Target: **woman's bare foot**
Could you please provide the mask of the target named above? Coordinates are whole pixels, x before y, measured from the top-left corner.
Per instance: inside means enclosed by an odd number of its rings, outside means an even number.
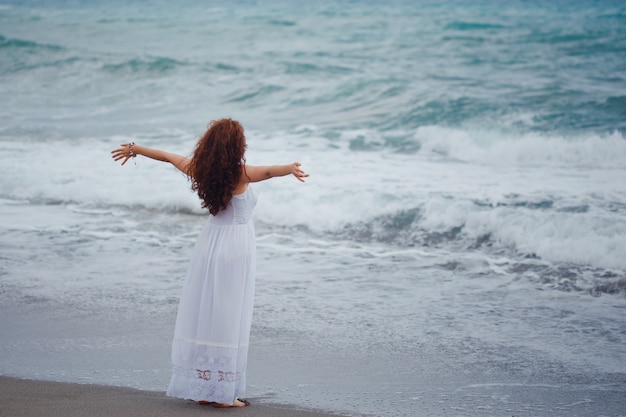
[[[249,402],[245,400],[242,400],[236,399],[233,404],[217,403],[213,403],[213,406],[217,408],[224,408],[241,407],[248,406]]]

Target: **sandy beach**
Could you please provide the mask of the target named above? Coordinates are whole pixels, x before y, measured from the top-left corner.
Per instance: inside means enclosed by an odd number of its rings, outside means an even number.
[[[0,381],[0,416],[5,417],[69,417],[76,416],[107,417],[132,416],[136,417],[185,416],[206,416],[229,415],[265,417],[317,417],[332,416],[332,414],[297,409],[290,407],[252,403],[249,407],[234,409],[218,409],[208,405],[201,405],[194,402],[167,397],[163,392],[144,391],[127,388],[93,385],[28,380],[1,376]]]

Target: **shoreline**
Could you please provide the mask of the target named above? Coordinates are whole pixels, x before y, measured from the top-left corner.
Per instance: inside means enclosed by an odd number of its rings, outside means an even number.
[[[283,404],[271,404],[257,402],[252,397],[250,406],[233,409],[220,409],[190,401],[166,396],[164,392],[138,390],[134,388],[37,380],[0,375],[0,417],[80,417],[84,416],[97,417],[111,417],[128,416],[137,417],[196,416],[219,415],[236,412],[239,417],[341,417],[341,415],[315,410],[306,410]]]

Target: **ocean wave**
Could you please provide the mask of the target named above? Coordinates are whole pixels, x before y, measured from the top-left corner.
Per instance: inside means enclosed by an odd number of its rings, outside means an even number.
[[[160,74],[167,73],[173,70],[186,65],[186,63],[178,60],[166,57],[152,57],[148,56],[143,58],[137,57],[117,63],[107,63],[102,65],[102,69],[107,72],[118,73],[137,73]]]
[[[171,76],[178,69],[186,67],[194,67],[194,71],[225,72],[240,72],[241,68],[230,64],[218,63],[205,64],[181,60],[165,56],[128,56],[128,54],[105,54],[91,53],[61,46],[45,44],[17,39],[8,39],[0,36],[0,49],[4,49],[11,59],[0,61],[0,70],[7,75],[22,71],[39,70],[47,70],[53,72],[52,76],[76,77],[77,83],[81,83],[99,73],[105,76],[116,75],[126,75]],[[89,77],[84,76],[89,73]]]
[[[510,277],[523,278],[540,286],[560,291],[586,293],[593,296],[610,295],[626,296],[626,264],[619,262],[625,243],[623,238],[603,243],[594,225],[588,225],[583,217],[574,218],[581,232],[576,243],[563,245],[569,237],[561,235],[555,237],[541,250],[543,240],[552,238],[553,229],[569,229],[567,222],[559,224],[555,217],[539,220],[551,225],[548,231],[542,226],[530,225],[533,234],[510,229],[494,215],[487,215],[488,222],[477,227],[471,211],[465,207],[459,207],[459,212],[470,213],[460,223],[458,216],[442,213],[446,220],[432,218],[433,207],[421,206],[378,216],[369,221],[352,222],[334,231],[315,231],[302,225],[286,226],[257,221],[261,235],[272,234],[281,231],[289,236],[295,232],[302,239],[317,239],[328,244],[341,246],[347,242],[357,243],[362,256],[366,256],[370,247],[389,255],[398,250],[416,250],[425,255],[448,260],[437,267],[470,275],[487,273],[485,269],[472,264],[472,259],[486,259],[487,264],[496,264],[498,269]],[[61,207],[77,214],[114,222],[118,219],[139,218],[168,218],[168,222],[192,222],[198,227],[203,224],[207,215],[203,210],[173,204],[115,203],[103,201],[96,203],[38,197],[27,200],[2,199],[1,204],[18,207],[27,203],[33,211],[38,205],[44,213],[47,206]],[[518,212],[527,210],[558,211],[555,203],[520,202],[512,205],[495,205],[488,210],[514,210]],[[106,239],[119,234],[118,229],[102,228],[85,234],[98,239]],[[173,239],[168,228],[163,236],[152,233],[151,238],[156,241]],[[590,254],[586,259],[561,256],[571,251]],[[602,255],[610,247],[617,248],[612,255],[612,260]],[[479,210],[484,212],[484,204],[477,204]],[[193,234],[184,238],[193,240]],[[525,239],[532,241],[530,248]],[[521,217],[516,215],[507,218]]]
[[[609,13],[602,13],[598,15],[598,19],[609,20],[615,20],[619,21],[622,20],[626,20],[626,12],[622,11],[615,11],[617,12]]]
[[[426,100],[420,99],[416,100],[408,106],[398,112],[397,116],[393,119],[385,121],[381,127],[391,129],[401,126],[408,128],[416,128],[427,125],[442,125],[457,126],[469,121],[479,119],[485,119],[496,110],[491,104],[480,98],[474,97],[466,96],[464,97],[443,97]]]
[[[66,51],[62,46],[40,43],[24,39],[6,38],[0,34],[0,49],[5,59],[0,60],[0,74],[10,75],[18,72],[41,68],[47,66],[58,69],[67,62],[76,58],[64,56]]]
[[[448,30],[466,31],[470,31],[491,30],[495,29],[497,30],[506,28],[507,27],[501,24],[488,23],[472,22],[458,21],[453,22],[449,23],[444,28]]]
[[[5,74],[10,74],[25,71],[48,70],[55,70],[60,71],[78,65],[80,65],[89,61],[79,57],[73,56],[63,57],[33,61],[29,60],[22,61],[20,60],[15,60],[10,63],[11,67],[7,68],[0,64],[0,71]]]
[[[270,19],[268,22],[271,26],[288,27],[296,26],[298,24],[294,21],[290,20]]]
[[[581,213],[587,213],[587,209],[566,211],[561,216],[553,201],[528,201],[510,205],[496,205],[486,210],[473,210],[462,204],[455,209],[448,208],[442,212],[440,205],[434,210],[426,205],[379,216],[369,221],[350,223],[332,234],[336,238],[408,248],[443,250],[459,254],[482,253],[499,259],[500,268],[513,275],[522,276],[541,285],[564,291],[586,292],[595,296],[603,294],[626,294],[626,264],[620,254],[626,250],[626,241],[609,230],[603,230],[604,219],[582,217]],[[441,267],[449,269],[463,269],[462,265],[455,263]],[[536,215],[528,214],[526,210],[542,210],[545,214]],[[455,205],[448,200],[447,205]]]
[[[0,36],[0,49],[25,49],[31,51],[31,52],[39,50],[52,51],[61,51],[65,49],[61,46],[52,44],[40,43],[33,41],[21,39],[11,38],[7,38],[1,35]]]
[[[609,134],[591,134],[567,135],[532,133],[518,133],[447,128],[438,126],[424,126],[417,129],[412,139],[419,144],[420,151],[451,158],[458,161],[500,165],[557,166],[573,166],[606,168],[610,167],[621,168],[626,167],[626,140],[620,131]]]
[[[283,62],[286,74],[300,75],[313,74],[327,75],[336,74],[350,74],[356,71],[354,68],[348,66],[313,63],[296,60],[292,60]]]
[[[137,213],[145,213],[145,215],[165,214],[176,215],[185,215],[201,217],[207,217],[207,212],[199,208],[199,203],[197,208],[174,201],[170,201],[159,204],[139,202],[134,203],[128,202],[113,202],[113,203],[102,201],[87,202],[76,199],[61,199],[43,196],[44,195],[36,196],[26,199],[16,199],[10,195],[4,195],[0,194],[0,200],[5,204],[25,204],[44,207],[49,206],[62,206],[75,213],[99,216],[130,212]]]
[[[231,102],[235,103],[240,102],[247,102],[245,103],[257,102],[260,100],[268,99],[268,97],[275,93],[280,92],[285,90],[285,87],[279,85],[275,85],[270,84],[266,85],[256,86],[234,92],[225,98],[226,102]]]
[[[626,139],[623,133],[616,131],[604,134],[598,133],[580,133],[522,132],[513,130],[470,128],[456,128],[434,125],[425,125],[412,130],[372,130],[344,131],[340,136],[347,144],[348,149],[355,152],[381,152],[390,151],[406,154],[417,154],[443,158],[453,161],[491,165],[524,166],[561,166],[595,168],[626,168]],[[615,98],[615,106],[620,107],[624,97]]]
[[[620,96],[611,96],[606,98],[606,100],[598,104],[598,107],[604,109],[614,112],[622,117],[626,117],[626,98],[625,94]]]
[[[236,66],[231,64],[221,63],[217,63],[212,65],[212,68],[217,70],[220,71],[234,72],[238,72],[242,71],[241,67]]]
[[[368,80],[360,84],[358,91],[347,90],[351,94],[337,94],[342,91],[346,91],[346,87],[338,88],[326,102],[364,96],[371,97],[371,100],[357,100],[358,108],[376,110],[376,117],[367,119],[367,125],[384,130],[394,130],[399,128],[412,129],[434,125],[455,128],[480,125],[485,129],[501,127],[508,127],[513,130],[548,133],[585,131],[594,132],[620,131],[626,133],[626,123],[624,119],[624,104],[622,96],[589,96],[585,91],[574,88],[565,88],[559,85],[546,85],[537,90],[528,90],[515,85],[495,85],[493,93],[498,98],[511,93],[519,99],[503,104],[484,97],[469,95],[453,95],[445,94],[434,97],[421,97],[409,98],[406,93],[411,88],[410,84],[398,80]],[[433,75],[428,78],[437,83],[444,83],[456,85],[463,89],[472,88],[470,79],[454,78]],[[389,105],[393,112],[380,111],[382,103]],[[624,81],[618,76],[614,76],[612,81],[616,86]],[[352,107],[345,107],[343,111],[349,113]]]
[[[600,39],[601,33],[577,32],[564,33],[562,30],[553,30],[542,32],[538,31],[528,35],[526,38],[523,38],[524,43],[537,43],[556,44],[579,43],[583,41],[594,41]]]
[[[600,296],[604,294],[613,295],[626,295],[626,272],[622,271],[613,271],[597,268],[592,268],[578,265],[564,264],[565,265],[549,266],[527,270],[535,272],[536,281],[543,285],[559,290],[569,292],[585,292],[594,296]],[[519,268],[511,268],[514,271]]]

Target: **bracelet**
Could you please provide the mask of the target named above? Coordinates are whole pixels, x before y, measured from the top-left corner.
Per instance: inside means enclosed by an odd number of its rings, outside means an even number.
[[[135,144],[134,142],[130,142],[128,146],[129,146],[129,157],[135,158],[137,156],[133,149],[133,147]]]

